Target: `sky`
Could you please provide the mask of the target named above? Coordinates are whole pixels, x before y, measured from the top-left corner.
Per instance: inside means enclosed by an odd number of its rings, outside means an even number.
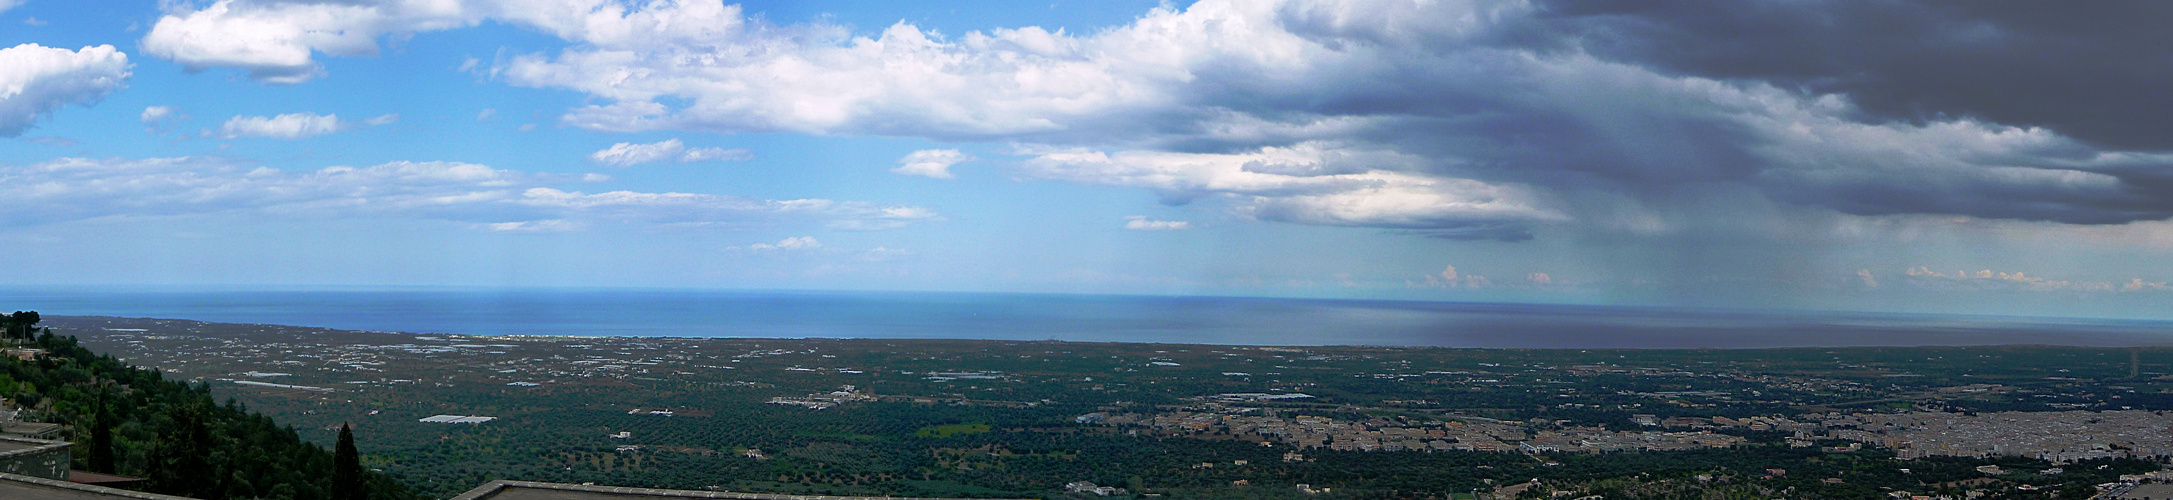
[[[1644,305],[2172,319],[2173,103],[2173,3],[1880,2],[1631,2],[1316,0],[1141,2],[574,0],[0,0],[0,257],[11,285],[354,287],[636,287],[1218,295]]]

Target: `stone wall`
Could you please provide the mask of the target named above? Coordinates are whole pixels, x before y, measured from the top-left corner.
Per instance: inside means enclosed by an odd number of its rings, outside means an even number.
[[[0,449],[9,449],[9,451],[0,451],[0,472],[57,480],[66,480],[72,459],[71,452],[72,446],[69,442],[37,440],[4,436],[0,436]]]

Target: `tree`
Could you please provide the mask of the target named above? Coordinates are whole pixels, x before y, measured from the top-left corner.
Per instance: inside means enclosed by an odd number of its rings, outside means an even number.
[[[93,472],[116,473],[113,434],[116,419],[109,402],[112,397],[110,389],[101,388],[97,394],[94,403],[90,433],[91,445],[89,460],[89,467]]]
[[[332,500],[366,500],[367,492],[364,482],[364,471],[360,463],[359,454],[354,442],[351,426],[343,422],[338,436],[335,450],[332,486]]]
[[[211,454],[216,446],[212,431],[206,420],[204,404],[191,402],[172,406],[168,413],[170,423],[162,432],[148,464],[148,480],[150,489],[155,492],[175,495],[208,498],[218,497],[218,480],[224,476],[215,470]]]
[[[165,379],[158,372],[136,368],[110,356],[102,356],[81,346],[75,337],[57,336],[50,328],[42,328],[36,345],[50,353],[41,362],[22,362],[0,357],[0,396],[14,396],[24,406],[49,405],[84,429],[86,469],[106,463],[99,450],[109,450],[113,457],[110,472],[146,477],[146,491],[200,498],[328,499],[334,467],[334,450],[303,440],[295,430],[238,404],[215,405],[207,385]],[[361,470],[366,497],[376,500],[408,500],[420,498],[383,474]],[[12,315],[0,313],[0,334],[5,332]]]
[[[18,311],[8,316],[6,323],[7,338],[34,339],[35,326],[41,319],[38,313],[34,311]]]

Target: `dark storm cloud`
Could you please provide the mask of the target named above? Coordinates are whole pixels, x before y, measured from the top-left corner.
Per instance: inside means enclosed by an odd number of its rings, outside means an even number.
[[[1550,1],[1528,28],[1575,40],[1575,46],[1604,58],[1649,65],[1660,70],[1714,78],[1758,80],[1815,93],[1846,93],[1868,112],[1884,118],[1915,120],[1967,116],[2010,125],[2049,127],[2086,142],[2114,149],[2173,150],[2173,116],[2165,106],[2173,97],[2173,2],[1922,2],[1876,1],[1598,2]]]
[[[1528,16],[1507,16],[1484,32],[1443,33],[1391,19],[1377,26],[1324,17],[1318,9],[1289,7],[1279,10],[1283,29],[1336,53],[1303,73],[1274,75],[1239,62],[1220,61],[1193,68],[1196,79],[1176,90],[1191,109],[1220,111],[1291,126],[1279,134],[1213,135],[1228,126],[1208,113],[1162,115],[1140,122],[1161,148],[1200,152],[1233,151],[1310,139],[1357,141],[1442,160],[1424,169],[1432,174],[1538,186],[1573,197],[1580,192],[1622,193],[1658,206],[1716,183],[1747,187],[1776,200],[1857,215],[1934,214],[2081,224],[2113,224],[2173,217],[2173,157],[2149,153],[2173,147],[2173,115],[2150,103],[2173,102],[2173,36],[2159,26],[2173,20],[2173,4],[2072,7],[2019,3],[1930,4],[1901,2],[1565,3],[1544,5]],[[1322,131],[1304,126],[1354,118],[1363,124]]]

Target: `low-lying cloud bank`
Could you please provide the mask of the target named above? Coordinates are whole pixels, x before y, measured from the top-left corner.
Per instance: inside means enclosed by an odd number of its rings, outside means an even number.
[[[812,220],[828,227],[851,230],[883,230],[942,218],[923,207],[821,199],[761,200],[714,194],[622,191],[594,192],[571,191],[552,186],[579,182],[583,176],[529,173],[458,162],[394,162],[364,167],[336,166],[307,171],[287,171],[210,157],[137,159],[66,158],[28,166],[0,168],[0,197],[12,202],[0,207],[0,221],[15,227],[99,219],[151,218],[241,212],[270,217],[303,218],[356,218],[394,216],[465,223],[497,231],[573,231],[595,223],[735,227],[762,225],[786,219]]]

